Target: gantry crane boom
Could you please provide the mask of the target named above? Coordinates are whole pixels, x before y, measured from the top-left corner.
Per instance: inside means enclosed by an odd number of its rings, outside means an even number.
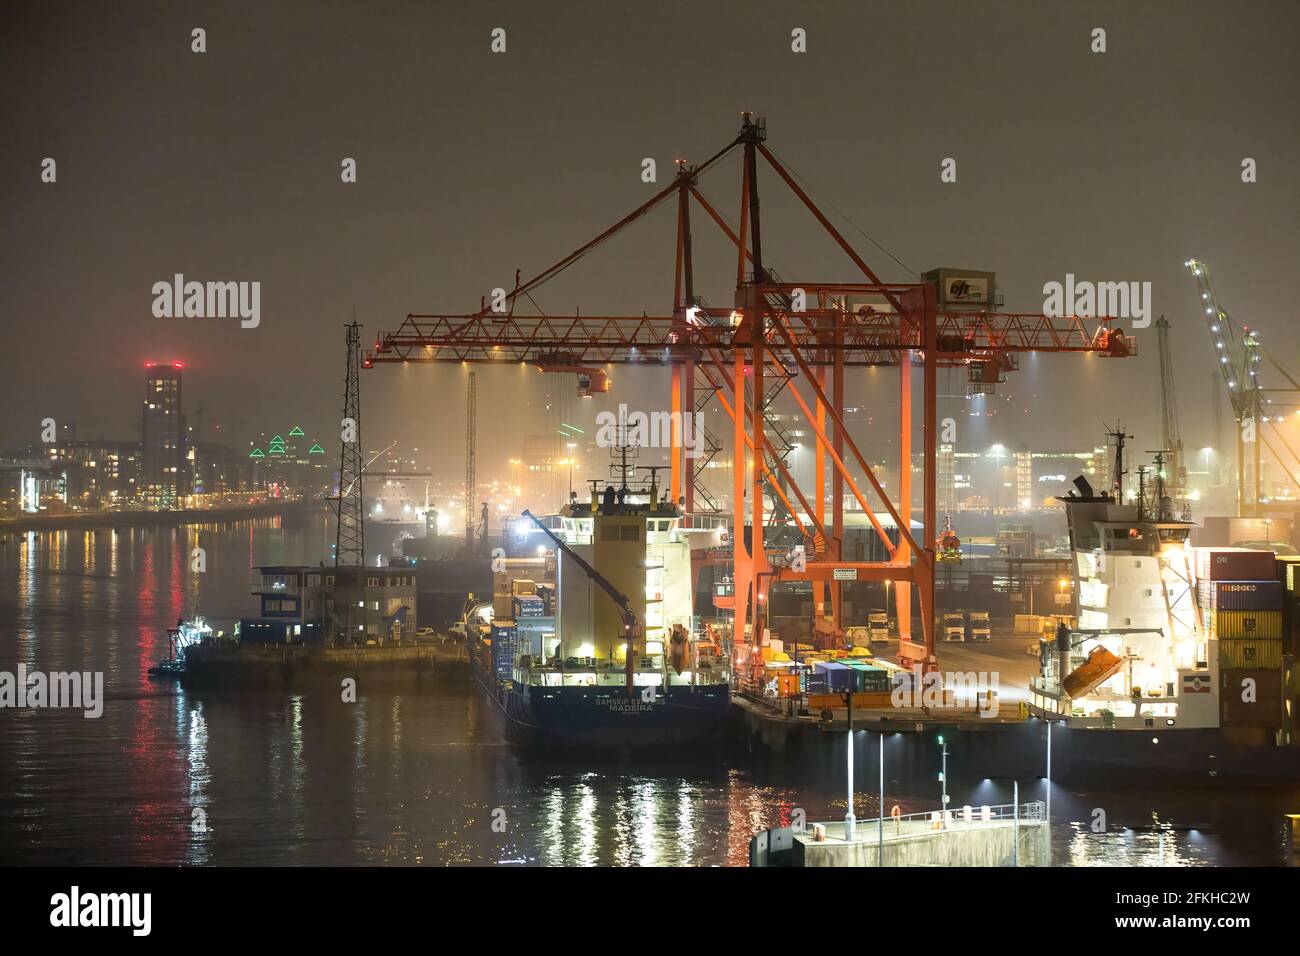
[[[545,358],[563,352],[566,366],[655,365],[672,369],[671,410],[688,413],[696,407],[696,372],[708,384],[734,425],[731,499],[733,599],[715,599],[715,606],[734,611],[733,634],[758,646],[765,629],[768,591],[774,582],[811,581],[818,615],[839,628],[842,581],[895,581],[900,621],[900,662],[937,666],[934,654],[934,543],[939,532],[935,492],[938,367],[1012,368],[1017,351],[1075,352],[1121,357],[1135,353],[1134,342],[1109,319],[939,309],[937,285],[929,281],[890,284],[875,274],[768,148],[765,122],[745,112],[738,137],[699,166],[680,165],[674,181],[592,240],[516,287],[491,309],[465,314],[409,314],[395,331],[380,334],[363,364],[416,362],[556,365]],[[671,312],[659,315],[521,315],[514,307],[538,288],[675,194],[678,201],[675,283]],[[774,172],[852,263],[860,281],[783,281],[764,260],[759,214],[759,170]],[[898,446],[900,462],[911,462],[914,432],[920,432],[922,535],[912,533],[912,468],[902,467],[895,501],[845,426],[846,369],[877,365],[897,367],[899,393]],[[696,294],[690,209],[694,203],[735,247],[734,307],[710,308]],[[777,393],[792,398],[815,436],[815,488],[803,493],[782,460],[785,443],[768,410]],[[798,566],[775,566],[764,543],[768,490],[819,552]],[[734,231],[698,189],[699,176],[736,148],[743,148],[738,227]],[[843,561],[842,548],[846,491],[866,515],[889,558],[879,561]],[[670,450],[670,499],[693,509],[693,469],[685,467],[681,430],[674,428]],[[914,587],[919,598],[922,639],[914,642],[909,604]],[[920,379],[920,415],[913,415],[913,367]],[[888,513],[899,541],[887,534],[876,511]],[[794,510],[791,496],[804,508],[807,526]]]

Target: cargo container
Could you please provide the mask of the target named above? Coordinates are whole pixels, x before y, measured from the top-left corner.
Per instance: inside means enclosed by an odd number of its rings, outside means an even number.
[[[1258,668],[1226,668],[1221,670],[1221,724],[1226,725],[1264,727],[1277,730],[1282,724],[1282,678],[1280,669]]]
[[[1195,548],[1197,576],[1198,580],[1221,580],[1254,581],[1274,578],[1275,572],[1275,552],[1236,548]]]
[[[500,680],[510,680],[513,676],[517,644],[517,637],[514,625],[505,626],[494,624],[491,630],[491,636],[494,674]]]
[[[828,690],[833,693],[846,693],[855,690],[856,678],[854,670],[843,663],[833,661],[829,662],[818,662],[815,666],[816,671],[825,675]]]
[[[1272,579],[1253,581],[1218,581],[1206,580],[1199,583],[1198,596],[1202,608],[1209,610],[1233,610],[1252,611],[1281,609],[1283,591],[1281,582]]]
[[[875,667],[854,659],[844,659],[842,663],[856,671],[855,684],[855,691],[865,693],[877,693],[889,691],[890,683],[887,671],[881,668]]]
[[[498,593],[493,595],[493,615],[496,620],[510,620],[513,614],[513,606],[510,593]]]
[[[545,602],[534,596],[516,596],[513,600],[512,604],[515,618],[528,617],[540,617],[545,616]]]
[[[1276,560],[1277,579],[1282,583],[1284,589],[1292,594],[1300,592],[1300,555],[1277,555]]]
[[[1294,595],[1289,592],[1284,595],[1284,604],[1283,621],[1285,649],[1287,653],[1300,656],[1300,595]]]
[[[1240,610],[1219,610],[1204,613],[1205,625],[1210,637],[1222,640],[1241,639],[1253,639],[1280,640],[1283,636],[1281,610],[1250,611]]]
[[[1272,669],[1280,671],[1283,653],[1283,641],[1276,639],[1239,639],[1217,640],[1220,669]]]

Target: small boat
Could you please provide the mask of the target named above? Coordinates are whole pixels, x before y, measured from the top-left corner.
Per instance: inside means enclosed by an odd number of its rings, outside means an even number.
[[[201,616],[188,620],[178,620],[176,628],[168,629],[169,657],[161,660],[147,671],[149,678],[180,678],[186,670],[185,652],[189,647],[212,635],[212,629]]]
[[[155,665],[149,668],[148,673],[149,677],[154,678],[180,677],[185,672],[185,662],[183,658],[177,659],[165,659],[160,661]]]

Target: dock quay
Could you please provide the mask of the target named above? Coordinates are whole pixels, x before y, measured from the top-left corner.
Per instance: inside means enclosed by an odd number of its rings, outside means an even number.
[[[760,832],[751,842],[751,865],[808,867],[927,866],[1050,866],[1048,830],[1044,803],[1038,801],[1014,805],[964,807],[942,813],[936,810],[857,822],[852,839],[845,839],[845,821],[809,824],[801,833],[788,828]]]
[[[908,708],[853,711],[855,757],[865,765],[876,759],[881,734],[885,739],[891,774],[929,775],[939,770],[940,753],[935,741],[942,735],[950,741],[949,768],[953,773],[984,777],[1040,777],[1046,765],[1043,721],[1023,718],[1018,705],[1008,704],[995,716],[980,718],[973,709],[944,709],[925,712]],[[846,708],[833,711],[830,721],[810,710],[806,715],[791,714],[740,694],[732,696],[731,744],[760,763],[823,773],[837,773],[844,760],[848,726]]]

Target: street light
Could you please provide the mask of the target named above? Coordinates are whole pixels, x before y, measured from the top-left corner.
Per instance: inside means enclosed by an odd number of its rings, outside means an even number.
[[[855,818],[853,810],[854,790],[854,759],[853,746],[852,703],[853,693],[851,689],[847,694],[843,695],[846,700],[847,706],[848,741],[847,766],[848,779],[847,800],[847,810],[845,818],[845,842],[851,842],[855,837]]]
[[[938,741],[942,748],[942,768],[939,777],[941,784],[941,808],[940,813],[941,825],[946,827],[947,818],[946,814],[947,806],[949,799],[946,788],[946,764],[948,752],[945,738],[940,734]]]
[[[885,789],[884,784],[885,779],[884,770],[884,735],[883,730],[878,733],[879,741],[879,796],[878,819],[878,847],[877,866],[883,866],[883,822]]]

